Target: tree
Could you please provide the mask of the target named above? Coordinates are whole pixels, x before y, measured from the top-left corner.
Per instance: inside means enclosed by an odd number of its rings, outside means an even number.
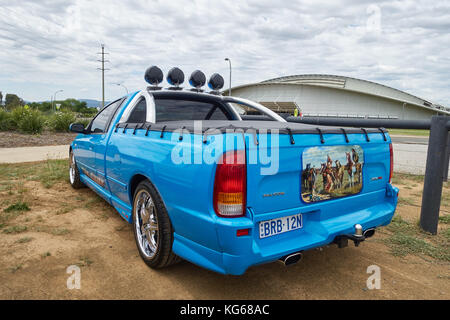
[[[1,91],[0,92],[0,107],[3,103],[3,95]]]
[[[5,108],[8,110],[10,110],[16,107],[22,106],[24,105],[24,101],[15,94],[6,94],[5,99]]]

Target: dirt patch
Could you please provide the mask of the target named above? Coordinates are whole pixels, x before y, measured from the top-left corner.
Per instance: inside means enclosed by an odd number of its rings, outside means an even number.
[[[196,266],[186,261],[162,270],[153,270],[147,267],[138,255],[130,225],[122,219],[114,209],[89,189],[73,190],[67,182],[66,163],[62,161],[50,161],[23,165],[0,165],[0,299],[348,299],[450,299],[450,274],[449,261],[419,253],[395,255],[387,242],[398,230],[383,228],[372,238],[356,248],[351,245],[344,249],[339,249],[334,245],[306,252],[301,262],[289,268],[273,263],[250,268],[243,276],[223,276]],[[416,193],[420,192],[422,182],[402,178],[400,195],[411,200],[399,206],[397,215],[413,225],[418,218],[420,201]],[[75,264],[81,268],[81,290],[67,290],[67,267]],[[368,290],[366,284],[368,276],[367,268],[374,264],[381,268],[381,290]],[[443,220],[440,227],[440,240],[448,231],[448,220]],[[448,197],[449,190],[446,185],[443,198]],[[444,211],[450,211],[449,206],[443,206]],[[16,231],[5,232],[9,228]],[[434,240],[428,240],[432,246]]]
[[[63,145],[69,145],[73,141],[77,134],[73,133],[69,133],[53,132],[46,131],[41,134],[31,135],[33,134],[25,134],[14,132],[0,132],[0,148],[26,147],[31,146],[40,146]]]

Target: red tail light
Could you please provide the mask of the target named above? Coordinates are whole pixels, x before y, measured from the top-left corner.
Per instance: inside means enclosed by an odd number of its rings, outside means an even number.
[[[246,199],[246,173],[245,150],[238,150],[236,151],[230,151],[223,154],[221,160],[217,166],[215,180],[213,201],[214,209],[217,215],[223,217],[239,217],[245,215]]]
[[[389,183],[393,182],[392,181],[393,171],[394,165],[394,161],[393,148],[392,143],[389,144],[390,158],[390,168]]]

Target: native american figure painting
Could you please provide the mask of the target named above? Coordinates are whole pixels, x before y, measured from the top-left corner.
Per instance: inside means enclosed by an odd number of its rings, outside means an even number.
[[[363,150],[360,146],[354,145],[352,146],[342,146],[316,147],[308,148],[303,152],[302,161],[303,164],[301,178],[301,184],[302,188],[301,193],[302,200],[306,202],[314,202],[347,196],[359,193],[362,187],[362,176],[364,160]]]

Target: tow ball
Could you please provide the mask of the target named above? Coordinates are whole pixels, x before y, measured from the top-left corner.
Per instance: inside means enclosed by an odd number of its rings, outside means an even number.
[[[361,242],[368,238],[372,237],[375,233],[375,228],[371,228],[367,229],[364,232],[362,227],[359,223],[354,226],[355,228],[355,233],[351,235],[341,235],[336,237],[333,242],[338,245],[339,248],[343,248],[348,246],[348,241],[349,239],[353,241],[356,247],[358,247]]]

